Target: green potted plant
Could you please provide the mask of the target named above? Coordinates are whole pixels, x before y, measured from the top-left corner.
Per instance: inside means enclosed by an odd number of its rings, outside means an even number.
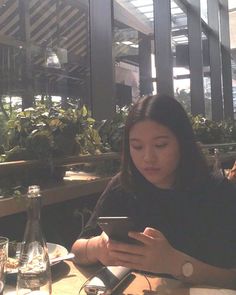
[[[65,110],[55,106],[47,111],[46,105],[38,105],[37,107],[15,112],[10,118],[7,123],[7,132],[6,141],[4,142],[5,154],[2,158],[5,162],[19,161],[24,160],[29,160],[35,165],[29,166],[25,170],[21,169],[10,174],[11,183],[11,187],[21,185],[25,187],[31,183],[35,183],[46,182],[53,179],[58,181],[63,178],[65,171],[65,167],[55,167],[54,163],[58,159],[73,156],[101,153],[102,147],[101,139],[97,130],[94,126],[95,122],[90,113],[85,106],[78,108],[70,108]],[[0,187],[3,186],[10,181],[6,181],[10,176],[5,172],[1,176]]]

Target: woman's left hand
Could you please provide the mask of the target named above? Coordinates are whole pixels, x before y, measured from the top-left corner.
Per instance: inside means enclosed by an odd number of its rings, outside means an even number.
[[[119,265],[124,266],[129,268],[143,271],[165,273],[171,273],[171,269],[173,266],[173,262],[171,258],[175,251],[161,232],[155,229],[151,228],[146,228],[143,233],[135,232],[130,232],[128,235],[141,243],[135,244],[126,244],[118,242],[112,241],[108,241],[108,247],[109,253],[114,259],[115,265]]]

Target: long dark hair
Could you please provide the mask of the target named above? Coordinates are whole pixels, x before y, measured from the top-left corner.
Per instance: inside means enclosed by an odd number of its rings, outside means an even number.
[[[136,185],[135,178],[138,173],[136,168],[131,158],[129,144],[129,137],[130,129],[138,122],[146,120],[151,120],[163,125],[171,130],[176,137],[178,141],[180,149],[180,161],[177,169],[175,187],[178,189],[189,189],[201,185],[209,174],[208,166],[199,146],[197,144],[191,124],[187,114],[181,104],[173,98],[165,95],[159,96],[151,96],[138,100],[131,109],[128,115],[125,126],[123,142],[123,149],[121,167],[121,179],[122,183],[127,189],[131,189]]]

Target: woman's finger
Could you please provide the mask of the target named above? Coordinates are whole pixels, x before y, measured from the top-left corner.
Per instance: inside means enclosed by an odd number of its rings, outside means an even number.
[[[152,237],[157,239],[159,238],[163,239],[164,238],[165,240],[165,236],[158,230],[150,227],[146,227],[144,231],[144,234]]]
[[[131,253],[137,255],[142,255],[143,251],[144,252],[142,244],[138,245],[132,244],[122,243],[111,241],[108,242],[107,246],[110,251],[122,252]]]
[[[142,243],[140,244],[150,245],[152,243],[153,239],[154,238],[143,233],[137,232],[130,232],[128,233],[129,237],[130,237],[140,242]]]
[[[142,256],[138,255],[135,255],[128,253],[121,252],[111,251],[109,254],[112,259],[113,260],[117,262],[117,261],[122,262],[122,266],[125,263],[129,263],[131,265],[140,265],[140,264],[143,260]]]

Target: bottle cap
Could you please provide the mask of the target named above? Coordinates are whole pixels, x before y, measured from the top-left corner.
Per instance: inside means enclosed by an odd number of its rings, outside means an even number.
[[[32,198],[37,197],[41,196],[40,195],[40,187],[37,185],[31,185],[33,186],[29,186],[28,189],[28,197]]]

